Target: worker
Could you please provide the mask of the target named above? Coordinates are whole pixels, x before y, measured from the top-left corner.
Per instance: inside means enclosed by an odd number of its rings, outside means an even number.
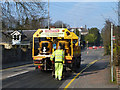
[[[54,56],[55,58],[55,77],[56,81],[58,77],[58,80],[62,80],[62,75],[63,69],[63,65],[65,62],[64,55],[64,51],[60,49],[62,48],[59,46],[58,49],[53,52],[50,58],[51,61],[53,61]]]

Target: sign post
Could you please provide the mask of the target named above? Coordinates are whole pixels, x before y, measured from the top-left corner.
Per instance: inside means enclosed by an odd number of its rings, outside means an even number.
[[[111,80],[113,83],[113,24],[111,22]]]
[[[113,40],[115,40],[115,36],[113,36]]]
[[[80,43],[81,37],[81,29],[77,29],[79,30],[79,46],[81,46],[81,41]]]

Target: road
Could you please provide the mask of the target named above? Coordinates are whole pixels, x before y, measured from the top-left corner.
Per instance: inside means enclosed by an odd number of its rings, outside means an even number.
[[[35,70],[33,65],[31,64],[25,65],[18,67],[13,68],[3,69],[2,74],[2,87],[5,88],[118,88],[118,85],[116,85],[112,83],[110,83],[110,71],[109,60],[109,56],[103,56],[104,49],[102,47],[101,49],[93,50],[86,50],[82,51],[82,62],[81,68],[78,69],[77,72],[68,72],[68,74],[64,80],[60,81],[56,81],[51,75],[51,71],[47,72],[43,72],[38,70]],[[87,53],[88,51],[88,55]]]

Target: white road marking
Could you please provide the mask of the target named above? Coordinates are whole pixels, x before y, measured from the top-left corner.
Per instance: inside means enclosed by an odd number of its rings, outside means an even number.
[[[0,72],[7,70],[8,70],[21,67],[30,66],[34,64],[26,64],[24,65],[13,67],[8,68],[4,69],[1,69]]]
[[[30,71],[23,71],[25,72],[21,72],[8,76],[6,77],[8,78],[13,77],[21,74],[29,72]]]
[[[85,61],[81,61],[81,64],[85,64]]]

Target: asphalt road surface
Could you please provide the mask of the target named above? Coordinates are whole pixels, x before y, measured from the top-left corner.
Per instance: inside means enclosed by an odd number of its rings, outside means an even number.
[[[67,72],[66,78],[64,80],[60,81],[56,81],[51,75],[51,71],[45,72],[37,70],[35,70],[34,66],[31,64],[29,64],[17,67],[12,68],[4,69],[1,71],[0,72],[2,72],[2,79],[1,77],[2,83],[2,88],[118,88],[118,85],[114,84],[110,82],[110,71],[109,60],[109,56],[103,56],[104,49],[100,48],[102,49],[92,50],[86,50],[82,51],[82,57],[81,68],[77,69],[77,72]]]

